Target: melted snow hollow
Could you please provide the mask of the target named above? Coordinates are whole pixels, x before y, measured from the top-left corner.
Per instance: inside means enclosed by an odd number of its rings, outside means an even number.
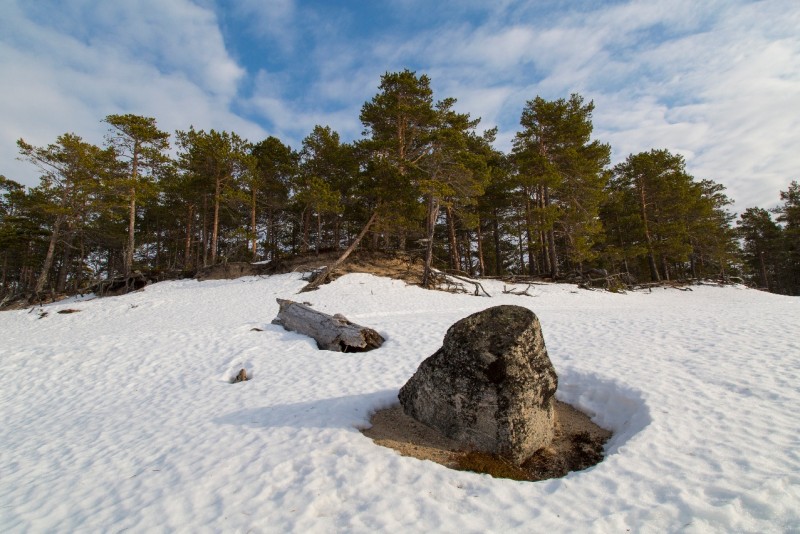
[[[435,531],[456,532],[797,531],[800,525],[800,300],[738,287],[694,286],[691,292],[667,289],[621,294],[580,290],[571,285],[535,285],[531,297],[502,294],[502,283],[483,282],[492,298],[427,291],[398,281],[361,274],[347,275],[317,291],[296,295],[304,283],[296,274],[225,281],[178,281],[155,284],[129,296],[65,301],[35,309],[0,313],[0,531],[368,532]],[[439,347],[447,327],[469,314],[500,303],[527,306],[540,317],[548,352],[561,380],[557,397],[590,414],[595,422],[613,431],[603,462],[587,470],[540,482],[519,482],[452,470],[380,447],[359,432],[374,411],[397,402],[397,392],[422,361]],[[276,297],[307,301],[320,311],[345,314],[350,320],[377,329],[387,340],[381,349],[357,355],[318,351],[314,341],[270,323],[278,311]],[[234,385],[229,380],[245,367],[252,380]]]

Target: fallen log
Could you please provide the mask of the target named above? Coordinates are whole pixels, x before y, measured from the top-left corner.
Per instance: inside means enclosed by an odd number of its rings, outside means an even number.
[[[373,329],[355,324],[349,321],[342,314],[330,315],[314,310],[307,305],[284,299],[276,299],[280,307],[277,317],[271,323],[282,326],[285,330],[293,331],[306,335],[315,339],[319,349],[342,352],[366,352],[380,347],[385,339]]]

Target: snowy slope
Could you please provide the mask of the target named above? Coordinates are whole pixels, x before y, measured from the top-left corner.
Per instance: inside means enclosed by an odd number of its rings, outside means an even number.
[[[315,292],[295,295],[303,283],[295,274],[228,281],[160,283],[124,297],[62,302],[37,310],[0,313],[0,531],[369,532],[626,532],[800,531],[800,300],[737,287],[698,286],[687,292],[667,288],[621,295],[580,290],[568,285],[535,286],[534,297],[502,295],[502,284],[485,284],[493,298],[425,291],[400,282],[368,275],[348,275]],[[405,457],[374,444],[359,432],[374,411],[396,401],[396,394],[421,361],[438,348],[448,326],[470,313],[502,302],[527,306],[540,317],[548,350],[560,377],[559,397],[593,415],[596,422],[615,431],[602,464],[562,479],[532,483],[495,479]],[[388,339],[383,348],[362,355],[318,351],[313,341],[270,324],[278,310],[275,297],[309,301],[317,308],[375,328]],[[243,366],[253,373],[253,380],[235,385],[227,382]],[[68,308],[82,310],[71,314],[55,313]]]

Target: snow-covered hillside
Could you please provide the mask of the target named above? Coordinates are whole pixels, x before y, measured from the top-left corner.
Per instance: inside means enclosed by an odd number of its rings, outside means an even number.
[[[158,531],[211,532],[597,532],[779,532],[800,530],[800,300],[737,287],[696,286],[691,292],[667,288],[621,295],[580,290],[568,285],[534,286],[533,297],[503,295],[501,282],[484,284],[492,298],[427,291],[385,278],[352,273],[315,292],[295,295],[304,283],[294,274],[228,281],[160,283],[128,296],[56,303],[40,309],[0,313],[0,530],[80,532]],[[378,446],[359,432],[376,409],[395,403],[397,392],[422,360],[438,348],[449,325],[471,313],[502,302],[527,306],[540,317],[549,354],[560,376],[558,398],[578,406],[615,433],[606,446],[607,458],[594,468],[559,479],[532,483],[496,479],[402,456]],[[355,322],[375,328],[388,339],[382,349],[358,355],[318,351],[313,341],[270,324],[277,312],[276,297],[308,301],[321,311],[342,313]],[[234,385],[227,381],[243,367],[252,372],[252,380]]]

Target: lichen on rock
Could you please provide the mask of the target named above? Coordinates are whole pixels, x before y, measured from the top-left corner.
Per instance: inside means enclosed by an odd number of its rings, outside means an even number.
[[[557,388],[558,378],[547,353],[539,321],[534,313],[524,307],[505,305],[490,308],[464,318],[449,328],[441,348],[421,363],[417,371],[400,390],[399,399],[406,414],[457,441],[464,449],[499,454],[519,464],[552,441],[554,433],[553,397]]]

